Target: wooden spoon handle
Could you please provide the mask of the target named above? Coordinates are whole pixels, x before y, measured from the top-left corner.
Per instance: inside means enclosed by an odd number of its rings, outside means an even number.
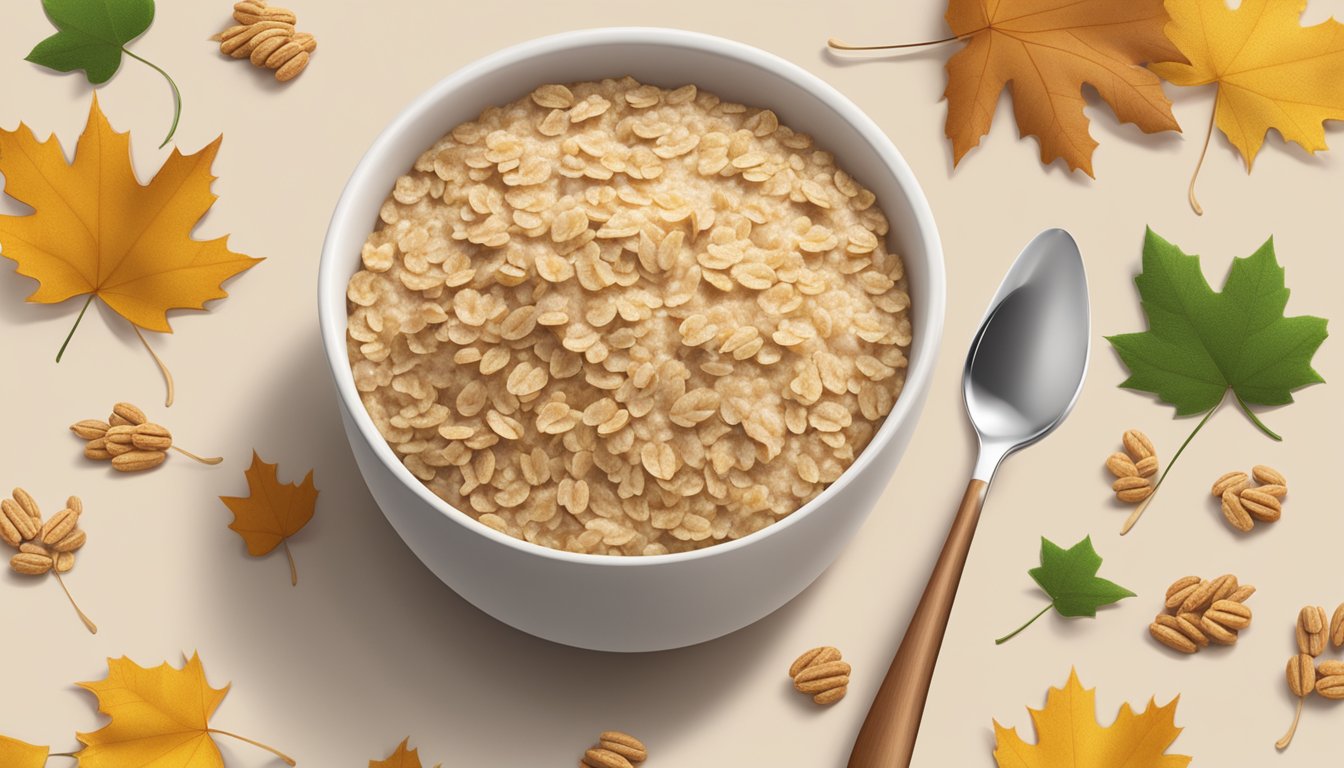
[[[984,500],[987,483],[973,478],[968,486],[939,558],[894,659],[863,724],[848,762],[849,768],[908,768],[916,740],[932,677],[958,586]]]

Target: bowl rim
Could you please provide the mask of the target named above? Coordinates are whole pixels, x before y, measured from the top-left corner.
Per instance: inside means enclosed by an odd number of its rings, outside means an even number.
[[[438,512],[473,533],[524,554],[577,565],[628,567],[653,567],[722,556],[764,540],[796,524],[826,504],[859,476],[908,419],[915,418],[930,386],[943,331],[946,301],[946,271],[941,242],[928,200],[907,162],[876,122],[833,86],[789,60],[747,44],[708,34],[672,28],[631,26],[572,30],[520,42],[463,65],[417,96],[378,134],[349,177],[331,217],[321,253],[318,280],[319,323],[324,350],[343,407],[358,428],[361,438],[399,483]],[[656,555],[622,556],[572,552],[546,547],[496,531],[435,494],[400,462],[373,423],[355,386],[346,348],[344,287],[350,276],[337,274],[336,241],[364,180],[378,170],[381,155],[406,131],[463,85],[529,58],[581,47],[636,44],[690,49],[734,59],[804,89],[850,124],[878,155],[905,194],[925,256],[928,288],[916,307],[922,322],[912,323],[919,354],[912,357],[902,393],[869,442],[848,468],[816,497],[783,518],[749,535],[689,551]],[[329,298],[339,285],[340,300]]]

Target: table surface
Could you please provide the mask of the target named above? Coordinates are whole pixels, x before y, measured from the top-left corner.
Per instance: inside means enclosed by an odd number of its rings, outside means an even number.
[[[218,53],[206,38],[227,23],[228,2],[162,3],[156,24],[132,49],[174,73],[186,99],[178,145],[192,152],[223,132],[216,205],[198,232],[267,261],[227,286],[232,296],[204,313],[177,313],[175,335],[152,340],[177,375],[178,404],[164,412],[160,379],[125,322],[103,308],[89,313],[60,365],[51,360],[79,306],[23,304],[32,282],[0,268],[7,439],[0,441],[0,483],[25,486],[47,504],[74,492],[86,498],[89,544],[67,582],[103,631],[85,634],[52,581],[0,576],[5,677],[0,687],[0,732],[64,749],[101,722],[90,696],[71,684],[104,676],[104,657],[126,655],[149,666],[199,649],[213,683],[234,683],[215,724],[280,746],[308,766],[364,765],[410,735],[429,764],[569,765],[600,729],[623,728],[650,744],[653,765],[841,766],[916,601],[972,464],[973,439],[962,416],[958,379],[966,343],[1016,250],[1041,228],[1063,225],[1076,235],[1087,260],[1095,318],[1091,374],[1076,411],[1056,434],[1006,463],[990,494],[933,683],[915,766],[992,766],[993,718],[1031,733],[1028,711],[1075,666],[1108,724],[1121,703],[1180,697],[1178,751],[1204,765],[1317,765],[1344,752],[1336,736],[1344,711],[1314,701],[1290,751],[1276,759],[1272,745],[1292,716],[1283,675],[1298,606],[1343,601],[1338,554],[1344,523],[1331,483],[1337,472],[1338,384],[1300,391],[1296,405],[1263,414],[1286,442],[1268,441],[1230,408],[1209,423],[1138,528],[1125,538],[1100,465],[1127,427],[1145,428],[1166,458],[1194,424],[1144,396],[1117,389],[1124,371],[1100,336],[1143,328],[1133,285],[1145,224],[1199,254],[1216,285],[1230,262],[1273,235],[1293,289],[1290,312],[1331,315],[1339,306],[1343,156],[1310,156],[1271,137],[1249,177],[1231,146],[1215,136],[1202,177],[1203,218],[1186,207],[1185,189],[1213,100],[1210,89],[1167,89],[1190,135],[1145,136],[1090,97],[1099,181],[1039,163],[1035,140],[1018,140],[1005,98],[990,136],[954,172],[942,128],[945,46],[861,62],[825,53],[828,33],[860,41],[915,41],[945,36],[939,3],[586,0],[576,3],[445,3],[433,0],[295,2],[302,22],[322,43],[309,71],[287,88]],[[466,604],[417,562],[371,502],[345,443],[319,345],[313,287],[325,225],[349,171],[384,123],[412,97],[460,65],[515,42],[570,28],[635,24],[680,26],[741,40],[786,57],[835,85],[875,118],[903,151],[929,195],[945,244],[950,282],[946,336],[930,400],[908,454],[860,535],[817,583],[785,608],[737,634],[697,647],[649,655],[611,655],[559,647],[510,630]],[[90,89],[81,76],[58,77],[21,59],[51,29],[35,0],[10,8],[0,32],[0,126],[56,133],[69,147],[84,125]],[[1181,575],[1230,572],[1257,585],[1254,625],[1237,646],[1179,659],[1146,637],[1166,584]],[[292,541],[301,581],[290,589],[283,555],[249,559],[218,496],[247,494],[242,472],[254,447],[290,481],[314,467],[321,494],[316,519]],[[1047,617],[1003,647],[991,643],[1045,605],[1025,571],[1035,564],[1041,534],[1066,545],[1090,533],[1105,562],[1103,573],[1140,594],[1088,621]],[[154,473],[126,478],[84,461],[66,424],[103,413],[120,398],[142,403],[190,449],[227,458],[215,469],[175,458]],[[1206,496],[1212,477],[1259,462],[1280,466],[1294,483],[1284,520],[1249,537],[1232,534]],[[168,121],[169,95],[158,75],[130,59],[99,97],[115,127],[133,130],[136,167],[145,178],[167,155],[154,148]],[[792,691],[785,672],[796,653],[818,644],[837,644],[855,669],[849,697],[824,710]],[[222,743],[229,766],[279,765],[249,746]],[[1340,344],[1327,341],[1315,363],[1328,381],[1340,375]],[[1309,21],[1344,12],[1342,0],[1312,0]]]

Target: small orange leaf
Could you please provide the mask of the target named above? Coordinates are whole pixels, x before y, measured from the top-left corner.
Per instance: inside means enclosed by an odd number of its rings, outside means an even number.
[[[277,465],[264,462],[254,451],[252,463],[245,473],[250,489],[250,497],[219,497],[236,517],[229,527],[244,539],[249,554],[255,557],[266,555],[283,543],[290,562],[292,583],[297,585],[297,572],[286,540],[305,526],[313,517],[318,491],[315,487],[311,469],[301,484],[280,484],[277,475]]]
[[[172,332],[165,313],[172,308],[204,309],[205,302],[227,296],[220,284],[261,261],[228,250],[226,238],[198,242],[190,235],[214,202],[211,167],[221,142],[219,138],[196,154],[184,155],[175,149],[150,183],[141,186],[131,165],[129,134],[114,132],[94,97],[87,125],[77,145],[73,162],[67,163],[63,148],[54,137],[40,143],[25,124],[13,131],[0,130],[0,172],[5,178],[4,193],[34,208],[33,215],[0,217],[0,254],[18,263],[18,272],[40,282],[28,301],[51,304],[90,293],[136,326],[152,331]]]
[[[1091,158],[1097,143],[1090,135],[1082,86],[1090,83],[1122,122],[1133,123],[1145,132],[1180,131],[1158,78],[1142,66],[1145,62],[1183,60],[1162,32],[1168,17],[1161,0],[951,0],[945,17],[953,33],[967,44],[948,61],[946,134],[954,146],[954,162],[959,162],[989,131],[1001,92],[1009,86],[1020,135],[1036,135],[1043,164],[1062,157],[1071,168],[1093,175]]]
[[[369,768],[423,768],[418,755],[418,749],[408,749],[409,737],[406,737],[393,753],[383,760],[369,760]]]

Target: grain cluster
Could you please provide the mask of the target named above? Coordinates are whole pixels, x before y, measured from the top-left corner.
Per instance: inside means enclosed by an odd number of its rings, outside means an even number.
[[[621,731],[606,731],[600,734],[598,741],[595,745],[586,750],[579,762],[578,768],[632,768],[647,759],[648,751],[644,744],[637,738]]]
[[[799,656],[789,668],[789,676],[793,679],[794,689],[811,697],[817,705],[831,705],[841,700],[846,694],[850,676],[852,670],[850,665],[842,660],[841,652],[836,647],[824,646],[811,649]]]
[[[291,10],[269,5],[266,0],[243,0],[234,5],[233,19],[238,23],[212,38],[220,43],[221,52],[236,59],[248,59],[254,66],[273,70],[276,80],[287,83],[305,70],[318,43],[311,33],[296,31],[297,15]]]
[[[0,500],[0,541],[18,551],[10,560],[11,570],[22,575],[38,576],[53,572],[63,574],[74,568],[75,553],[86,544],[86,535],[79,525],[79,518],[83,511],[83,504],[77,496],[70,496],[63,509],[44,520],[37,504],[31,495],[22,488],[14,488],[11,498]]]
[[[1113,476],[1112,490],[1119,501],[1126,503],[1139,503],[1148,498],[1154,491],[1153,479],[1158,473],[1160,466],[1153,443],[1142,431],[1131,429],[1122,434],[1123,452],[1112,453],[1105,462],[1106,468]]]
[[[1287,480],[1281,472],[1265,465],[1256,465],[1250,475],[1240,471],[1228,472],[1218,478],[1211,487],[1211,495],[1220,500],[1222,514],[1227,523],[1236,530],[1243,533],[1251,531],[1257,522],[1272,523],[1280,519],[1283,511],[1283,500],[1287,493]]]
[[[806,136],[781,125],[773,112],[723,101],[690,85],[668,90],[626,79],[550,86],[458,126],[423,154],[387,199],[348,287],[348,348],[354,379],[368,412],[405,467],[439,496],[497,531],[545,546],[582,553],[652,555],[689,550],[748,535],[795,511],[836,480],[868,443],[903,388],[911,333],[903,261],[884,247],[889,224],[867,191]]]
[[[175,445],[171,433],[166,427],[149,421],[144,411],[133,404],[119,401],[114,407],[107,421],[95,419],[85,419],[70,425],[71,432],[85,441],[84,456],[94,461],[109,461],[114,469],[121,472],[136,472],[155,468],[164,462],[170,449],[178,452],[204,464],[218,464],[222,459],[200,457]]]
[[[1163,612],[1158,614],[1149,628],[1151,636],[1166,647],[1183,654],[1193,654],[1213,644],[1230,646],[1236,643],[1240,632],[1250,626],[1252,615],[1251,610],[1245,603],[1256,591],[1254,586],[1239,584],[1237,576],[1226,574],[1208,581],[1197,576],[1185,576],[1171,584],[1166,593]]]
[[[1288,660],[1286,671],[1286,680],[1290,693],[1297,698],[1296,712],[1289,730],[1275,745],[1281,750],[1289,746],[1299,723],[1304,701],[1314,693],[1325,699],[1335,701],[1344,700],[1344,661],[1318,658],[1328,649],[1344,650],[1344,604],[1340,604],[1330,617],[1323,606],[1305,605],[1299,612],[1294,628],[1297,652]]]

